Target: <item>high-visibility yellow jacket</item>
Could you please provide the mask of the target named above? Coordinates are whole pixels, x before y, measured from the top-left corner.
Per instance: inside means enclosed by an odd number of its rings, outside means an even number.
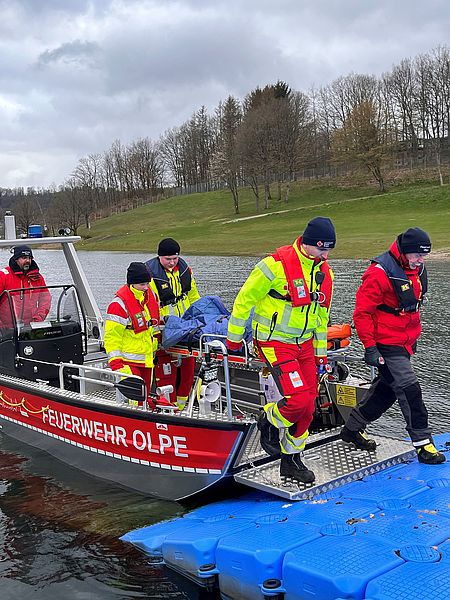
[[[166,317],[170,315],[182,316],[192,303],[199,299],[200,295],[197,289],[195,280],[192,274],[190,267],[186,267],[190,270],[190,289],[185,292],[183,292],[180,274],[180,270],[177,265],[173,270],[165,270],[164,276],[167,278],[167,283],[170,287],[176,300],[173,304],[160,305],[160,313],[161,317]],[[153,278],[149,284],[159,300],[158,288]],[[154,278],[154,274],[150,268],[150,270]],[[145,264],[149,265],[150,261]]]
[[[152,291],[148,289],[148,294],[152,294],[145,303],[145,293],[136,289],[132,285],[128,288],[140,306],[131,301],[124,301],[123,297],[116,296],[108,307],[105,322],[105,335],[104,344],[109,364],[113,370],[119,370],[127,363],[133,363],[150,368],[154,366],[154,353],[157,348],[154,327],[159,324],[158,307]],[[133,322],[136,317],[141,325],[139,333],[134,331]],[[142,323],[148,325],[143,328]]]
[[[254,339],[265,341],[269,339],[286,343],[301,344],[312,338],[316,357],[326,356],[327,348],[327,327],[333,287],[333,271],[329,268],[323,269],[324,262],[304,254],[301,250],[301,237],[293,245],[301,267],[309,293],[320,292],[318,299],[307,305],[294,307],[291,301],[282,299],[288,292],[288,283],[283,265],[276,253],[263,259],[256,265],[236,297],[229,323],[227,338],[236,344],[242,341],[246,323],[252,308],[255,307],[252,324]],[[319,284],[316,279],[316,274],[321,271],[325,274],[324,280]],[[278,297],[269,295],[272,289]]]

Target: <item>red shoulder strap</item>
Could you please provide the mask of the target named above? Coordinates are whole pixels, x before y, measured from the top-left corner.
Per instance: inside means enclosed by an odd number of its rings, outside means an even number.
[[[311,304],[310,295],[310,291],[303,273],[301,262],[293,245],[279,247],[274,255],[274,257],[279,259],[282,264],[288,287],[289,293],[293,307],[305,306]]]

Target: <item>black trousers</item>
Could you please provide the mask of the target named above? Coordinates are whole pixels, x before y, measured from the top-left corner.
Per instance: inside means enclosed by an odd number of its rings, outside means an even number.
[[[378,348],[385,361],[384,365],[380,366],[377,377],[373,381],[371,387],[358,406],[352,410],[346,424],[347,428],[353,431],[364,430],[368,423],[375,421],[383,414],[398,400],[399,406],[406,422],[406,429],[415,447],[420,447],[431,442],[431,430],[428,423],[428,413],[422,398],[422,390],[412,367],[409,354],[402,348],[378,345]]]

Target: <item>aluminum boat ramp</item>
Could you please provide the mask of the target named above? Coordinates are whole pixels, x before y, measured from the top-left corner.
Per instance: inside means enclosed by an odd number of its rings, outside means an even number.
[[[362,457],[356,469],[347,449],[342,448],[341,443],[334,440],[323,456],[314,448],[308,450],[307,462],[316,460],[317,484],[308,488],[285,481],[284,500],[266,491],[276,484],[276,463],[266,465],[263,476],[247,472],[247,482],[261,488],[238,498],[203,506],[179,518],[129,532],[122,539],[136,546],[154,560],[161,560],[169,567],[209,589],[220,589],[221,598],[228,600],[278,599],[282,600],[416,600],[420,598],[450,600],[450,433],[435,437],[437,447],[446,453],[447,462],[440,465],[422,465],[406,449],[410,444],[393,445],[394,455],[385,440],[378,438],[377,460]]]

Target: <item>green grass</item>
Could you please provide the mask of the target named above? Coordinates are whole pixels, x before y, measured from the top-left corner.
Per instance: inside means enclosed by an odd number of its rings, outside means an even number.
[[[234,215],[231,194],[225,190],[176,197],[94,222],[90,230],[79,230],[84,239],[76,247],[89,250],[142,251],[151,254],[155,252],[160,239],[171,236],[179,241],[184,254],[215,255],[261,255],[273,251],[276,247],[292,242],[303,230],[308,220],[318,215],[330,217],[335,224],[338,240],[333,258],[368,258],[385,249],[396,235],[409,227],[418,226],[429,232],[433,242],[433,251],[450,252],[450,186],[406,185],[381,195],[373,188],[347,188],[306,183],[292,184],[288,203],[272,200],[267,211],[260,206],[260,213],[270,213],[259,218],[243,219],[256,216],[254,197],[249,189],[240,190],[240,215]]]

